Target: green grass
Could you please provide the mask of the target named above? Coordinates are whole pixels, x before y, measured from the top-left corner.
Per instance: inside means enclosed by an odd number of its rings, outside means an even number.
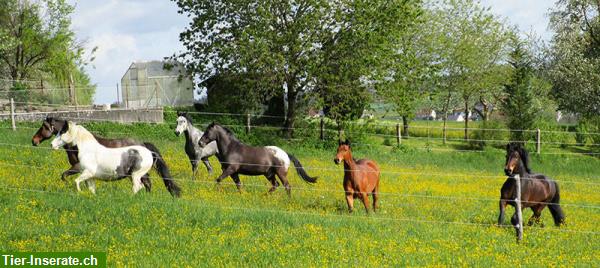
[[[380,212],[366,217],[358,202],[356,214],[348,215],[341,185],[343,174],[342,168],[333,164],[335,141],[317,142],[318,131],[298,133],[303,140],[286,141],[268,134],[271,130],[257,129],[247,136],[242,129],[233,128],[243,140],[258,144],[275,144],[296,155],[312,175],[319,175],[319,182],[313,186],[303,183],[294,171],[289,171],[293,197],[288,198],[282,189],[271,195],[265,195],[268,182],[262,177],[241,177],[246,189],[239,194],[228,179],[220,191],[214,188],[214,175],[210,177],[202,166],[197,180],[191,180],[191,170],[183,148],[184,138],[175,136],[169,125],[148,125],[88,124],[89,129],[107,136],[129,136],[155,143],[161,150],[183,191],[182,199],[172,199],[153,171],[153,192],[132,195],[130,181],[99,183],[96,197],[87,192],[77,193],[70,177],[68,184],[61,182],[59,176],[68,166],[64,152],[50,150],[49,141],[36,148],[31,146],[31,137],[40,124],[21,123],[15,133],[4,122],[0,126],[0,230],[0,251],[107,251],[109,266],[270,266],[383,266],[450,266],[505,266],[514,265],[537,266],[600,266],[600,195],[600,159],[592,156],[570,155],[532,154],[532,168],[560,181],[567,225],[560,228],[554,227],[549,212],[545,210],[542,217],[545,227],[526,228],[523,243],[515,244],[514,229],[495,226],[498,212],[497,203],[500,188],[505,179],[502,175],[504,154],[501,148],[489,147],[482,152],[459,152],[466,144],[456,141],[443,145],[439,140],[407,139],[401,149],[383,145],[386,138],[358,133],[348,134],[358,140],[354,149],[356,158],[368,157],[377,161],[382,167]],[[568,153],[587,148],[544,147],[544,153]],[[218,175],[220,165],[211,159]],[[526,219],[532,214],[528,209],[523,215]]]

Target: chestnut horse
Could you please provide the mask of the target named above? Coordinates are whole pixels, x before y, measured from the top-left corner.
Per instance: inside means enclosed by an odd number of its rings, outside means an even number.
[[[564,223],[565,217],[562,209],[559,204],[560,198],[559,186],[555,181],[544,175],[531,173],[529,166],[529,157],[527,151],[518,143],[509,143],[506,148],[507,153],[504,172],[508,177],[501,189],[501,195],[499,204],[500,210],[498,221],[499,226],[503,224],[506,205],[516,206],[515,198],[516,182],[514,175],[519,175],[521,179],[521,204],[523,208],[531,208],[533,214],[527,224],[531,226],[535,223],[539,223],[542,211],[547,205],[553,217],[556,227]],[[511,219],[511,223],[517,228],[518,223],[516,210]]]
[[[347,139],[345,142],[340,141],[334,161],[337,165],[343,161],[344,165],[344,178],[343,185],[345,192],[349,212],[352,213],[354,206],[354,198],[359,198],[363,203],[368,214],[369,212],[369,205],[368,194],[371,193],[373,200],[373,211],[377,210],[378,193],[379,189],[380,171],[379,167],[373,160],[365,159],[353,160],[350,143]]]

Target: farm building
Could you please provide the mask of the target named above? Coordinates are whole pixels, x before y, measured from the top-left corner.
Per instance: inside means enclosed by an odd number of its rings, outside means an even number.
[[[161,61],[148,61],[146,62],[136,62],[132,63],[121,79],[121,94],[123,106],[127,108],[144,108],[170,106],[192,106],[194,100],[193,93],[194,85],[192,80],[188,77],[182,76],[184,67],[179,63],[173,64],[172,68],[164,69],[165,62]]]

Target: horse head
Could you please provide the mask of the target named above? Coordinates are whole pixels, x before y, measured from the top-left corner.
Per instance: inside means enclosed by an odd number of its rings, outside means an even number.
[[[339,164],[350,155],[351,157],[351,152],[350,141],[346,139],[345,141],[339,141],[339,145],[337,151],[336,157],[334,158],[334,162],[335,164]]]
[[[176,120],[177,124],[175,131],[176,136],[180,136],[181,134],[182,133],[188,130],[188,123],[192,124],[191,123],[191,119],[188,115],[187,112],[183,112],[179,111],[177,114],[177,116],[178,116]]]
[[[529,158],[527,150],[519,143],[508,143],[506,149],[507,152],[504,171],[507,176],[510,176],[516,173],[520,173],[523,171],[528,173],[532,173],[529,167]]]
[[[51,143],[53,149],[58,149],[62,147],[67,144],[74,144],[74,139],[75,139],[74,135],[73,130],[76,125],[74,123],[65,121],[65,123],[61,129],[61,130],[57,132],[56,136],[52,142]]]
[[[42,126],[38,130],[32,137],[32,146],[38,146],[42,142],[50,138],[60,132],[65,128],[66,124],[65,120],[56,119],[52,117],[47,117],[43,122],[42,120]]]
[[[220,129],[224,129],[219,125],[217,124],[213,121],[212,123],[208,125],[202,136],[199,141],[199,146],[204,147],[209,143],[213,141],[217,140],[220,130]]]

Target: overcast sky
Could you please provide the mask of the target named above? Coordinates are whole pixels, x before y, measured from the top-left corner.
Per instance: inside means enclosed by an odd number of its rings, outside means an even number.
[[[73,16],[73,29],[80,40],[85,40],[88,48],[98,47],[93,63],[87,69],[93,82],[98,85],[95,97],[95,103],[111,103],[116,101],[116,85],[131,63],[135,61],[159,60],[181,50],[182,46],[178,40],[178,35],[188,23],[188,19],[184,16],[177,13],[177,6],[173,1],[167,0],[68,0],[76,6]],[[533,32],[548,40],[552,34],[547,30],[548,19],[547,14],[548,10],[553,4],[554,0],[482,0],[482,5],[491,7],[491,11],[507,19],[509,23],[516,25],[523,32]]]

